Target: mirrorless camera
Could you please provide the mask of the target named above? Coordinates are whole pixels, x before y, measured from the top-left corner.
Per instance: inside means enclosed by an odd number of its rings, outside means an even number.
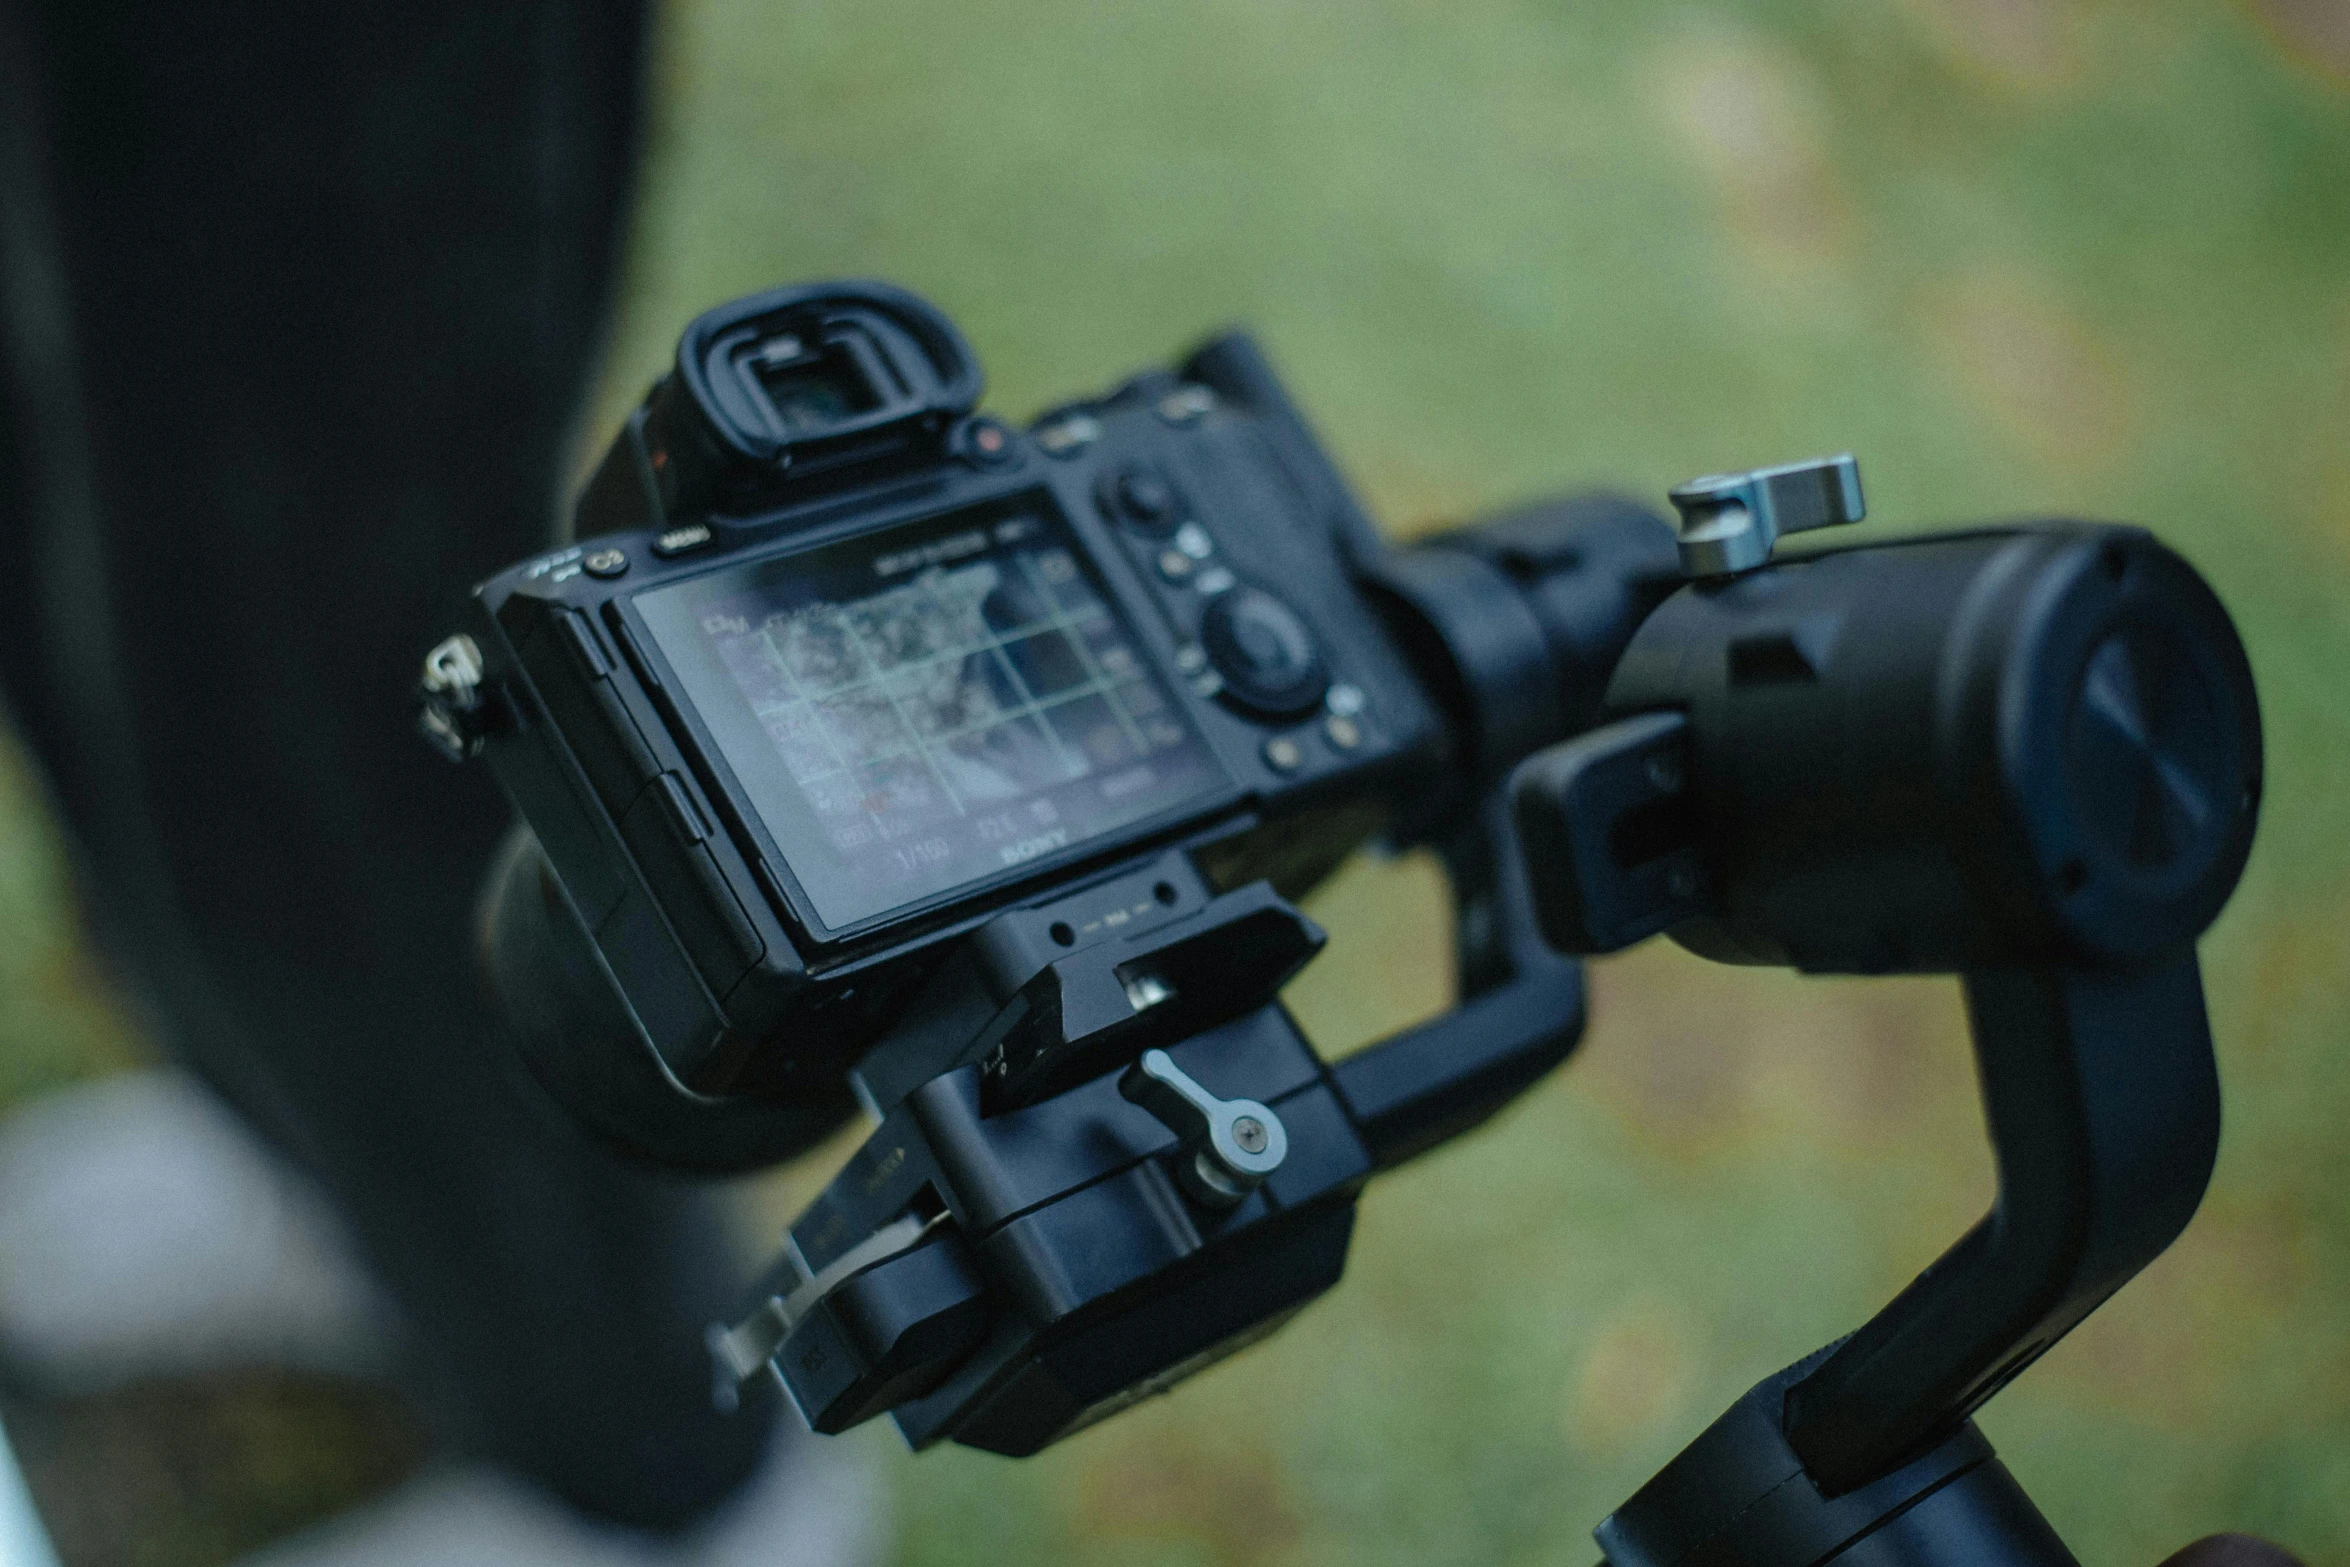
[[[1252,344],[1235,334],[1017,431],[977,411],[980,372],[951,322],[902,290],[855,282],[770,292],[701,317],[582,495],[578,544],[517,566],[478,589],[475,625],[427,658],[423,727],[452,756],[485,755],[524,817],[484,900],[483,957],[531,1068],[570,1112],[634,1155],[687,1170],[740,1170],[803,1150],[861,1104],[872,1134],[798,1220],[737,1319],[710,1332],[722,1401],[772,1382],[823,1432],[889,1412],[907,1438],[1028,1454],[1265,1335],[1339,1278],[1366,1179],[1479,1123],[1570,1053],[1584,1017],[1577,961],[1662,931],[1703,956],[1837,973],[1961,972],[2001,1185],[1993,1212],[1854,1336],[1762,1383],[1598,1531],[1612,1562],[2070,1561],[1968,1417],[2180,1232],[2212,1168],[2219,1101],[2194,945],[2242,874],[2261,794],[2259,710],[2241,643],[2207,584],[2139,529],[2043,522],[1774,558],[1780,537],[1861,519],[1859,469],[1849,456],[1701,478],[1671,493],[1682,527],[1608,497],[1552,502],[1393,550],[1369,526]],[[1453,888],[1457,1007],[1334,1064],[1314,1052],[1277,996],[1324,938],[1291,901],[1371,838],[1435,848]]]
[[[838,1080],[937,967],[950,945],[1000,911],[1144,852],[1176,856],[1136,897],[1045,922],[1044,942],[1061,949],[1194,920],[1219,893],[1263,879],[1281,894],[1302,891],[1384,822],[1388,802],[1439,761],[1436,719],[1346,567],[1347,539],[1368,527],[1286,407],[1250,406],[1245,345],[1215,345],[1177,374],[1154,372],[1020,432],[979,413],[981,369],[953,323],[911,294],[874,283],[770,291],[707,313],[684,332],[675,363],[613,445],[579,502],[580,544],[516,566],[482,586],[474,640],[502,710],[476,741],[517,804],[667,1076],[691,1096],[777,1095]],[[1066,1062],[1034,1062],[1006,1092],[1028,1098],[1070,1075]],[[1174,986],[1169,1017],[1197,1010]]]

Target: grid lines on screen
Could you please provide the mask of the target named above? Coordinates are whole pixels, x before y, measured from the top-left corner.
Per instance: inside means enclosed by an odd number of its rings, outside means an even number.
[[[928,823],[1019,803],[997,830],[1005,834],[1051,826],[1058,814],[1041,792],[1184,744],[1186,738],[1110,612],[1063,548],[1014,550],[957,567],[931,566],[906,582],[850,603],[820,602],[781,611],[720,640],[721,655],[837,850],[913,835]]]

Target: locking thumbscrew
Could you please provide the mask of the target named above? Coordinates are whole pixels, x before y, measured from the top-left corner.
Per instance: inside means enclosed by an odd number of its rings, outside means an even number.
[[[1250,1099],[1220,1100],[1177,1066],[1164,1049],[1147,1050],[1120,1078],[1119,1092],[1165,1125],[1181,1143],[1174,1173],[1187,1195],[1204,1206],[1217,1209],[1232,1208],[1280,1167],[1288,1149],[1285,1125],[1269,1107]]]

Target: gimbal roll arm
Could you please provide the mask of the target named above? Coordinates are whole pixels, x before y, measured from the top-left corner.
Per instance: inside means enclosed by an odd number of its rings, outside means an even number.
[[[1481,824],[1446,845],[1463,955],[1461,1001],[1456,1008],[1345,1059],[1331,1070],[1335,1084],[1351,1112],[1376,1170],[1388,1169],[1481,1123],[1567,1058],[1579,1040],[1586,1019],[1582,965],[1558,954],[1543,943],[1506,804],[1497,796],[1483,807]]]
[[[1786,1394],[1787,1440],[1823,1490],[1846,1491],[1949,1432],[2171,1243],[2190,1219],[2208,1182],[2219,1140],[2218,1084],[2196,959],[2190,951],[2139,970],[2005,969],[1969,973],[1963,982],[1999,1185],[1995,1207],[1964,1238]]]

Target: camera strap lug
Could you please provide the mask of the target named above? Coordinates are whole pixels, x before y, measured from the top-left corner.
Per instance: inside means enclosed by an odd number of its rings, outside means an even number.
[[[452,762],[461,763],[477,755],[490,728],[490,710],[484,689],[484,664],[479,647],[469,635],[457,634],[443,640],[426,655],[418,690],[418,727],[428,742]]]

